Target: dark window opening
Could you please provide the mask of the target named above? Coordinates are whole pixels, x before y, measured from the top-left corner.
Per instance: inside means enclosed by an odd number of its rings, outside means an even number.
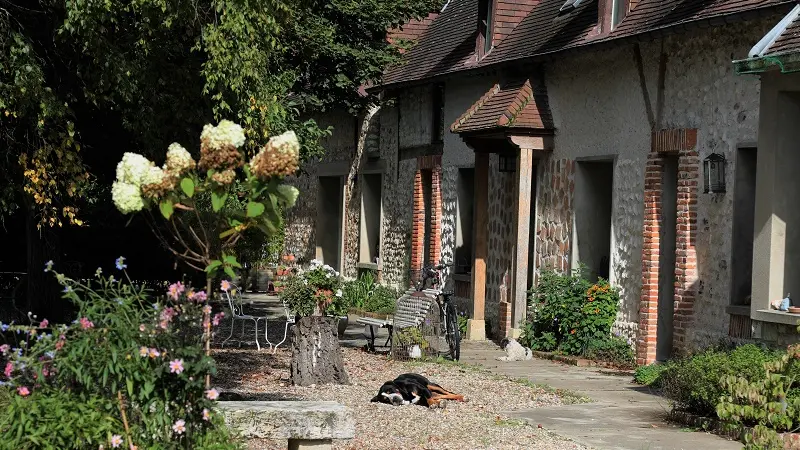
[[[493,42],[493,26],[494,4],[494,0],[479,0],[479,40],[478,45],[479,59],[491,50]]]
[[[456,236],[455,261],[455,273],[460,274],[467,274],[471,273],[473,260],[473,250],[474,194],[475,190],[474,185],[474,168],[465,168],[459,170],[459,175],[457,185]]]

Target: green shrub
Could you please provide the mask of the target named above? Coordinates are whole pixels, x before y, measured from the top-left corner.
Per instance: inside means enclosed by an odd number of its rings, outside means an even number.
[[[606,281],[601,279],[594,284],[587,280],[582,267],[569,274],[560,274],[550,270],[542,272],[538,285],[531,292],[529,301],[531,312],[524,330],[524,343],[531,348],[543,350],[551,350],[554,342],[557,350],[570,355],[585,355],[591,342],[610,340],[610,330],[618,312],[619,292]]]
[[[626,339],[616,335],[603,340],[591,341],[587,347],[585,354],[586,358],[608,362],[620,367],[629,368],[635,367],[635,356],[631,346]]]
[[[398,292],[394,289],[381,285],[377,285],[374,289],[373,294],[369,297],[365,303],[364,308],[366,311],[381,314],[391,314],[395,311],[396,303],[398,296]]]
[[[285,282],[279,295],[282,301],[296,314],[303,317],[315,314],[323,314],[331,316],[341,316],[346,315],[348,308],[345,300],[340,275],[331,266],[324,264],[318,260],[312,260],[309,267],[295,276],[290,276]]]
[[[662,379],[661,378],[663,373],[670,368],[670,363],[653,363],[655,364],[645,365],[637,367],[634,376],[634,381],[639,384],[656,388],[660,388]]]
[[[0,325],[0,329],[9,330],[19,343],[0,345],[3,372],[0,402],[8,402],[0,419],[0,449],[78,449],[135,445],[139,448],[177,449],[181,448],[232,449],[241,447],[226,428],[220,414],[215,411],[217,390],[206,390],[205,377],[215,373],[214,361],[204,351],[202,328],[206,320],[219,323],[220,315],[211,320],[205,292],[196,292],[180,283],[171,284],[168,297],[154,298],[142,288],[101,276],[99,269],[95,281],[79,282],[57,274],[58,281],[64,286],[64,297],[76,305],[79,318],[69,325],[52,326],[45,320],[34,326]],[[124,261],[121,257],[116,264],[126,278]]]
[[[660,379],[664,395],[674,401],[676,408],[707,416],[715,415],[717,405],[726,391],[723,384],[723,378],[732,375],[737,375],[748,381],[754,381],[765,377],[765,363],[773,361],[779,357],[777,353],[752,344],[748,344],[729,351],[721,351],[717,349],[710,349],[685,359],[674,362],[662,372]]]

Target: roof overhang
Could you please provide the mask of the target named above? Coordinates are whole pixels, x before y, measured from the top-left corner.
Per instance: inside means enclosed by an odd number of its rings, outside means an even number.
[[[781,54],[776,54],[733,61],[735,73],[740,75],[755,74],[760,74],[769,71],[778,70],[782,73],[791,73],[800,71],[800,51],[792,51]]]

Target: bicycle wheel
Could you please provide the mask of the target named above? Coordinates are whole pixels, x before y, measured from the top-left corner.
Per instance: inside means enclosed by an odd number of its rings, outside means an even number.
[[[460,345],[461,337],[460,330],[458,326],[458,321],[456,309],[454,304],[448,302],[446,309],[446,314],[447,318],[446,323],[447,330],[446,331],[446,338],[450,351],[450,356],[454,361],[458,361],[460,357]]]

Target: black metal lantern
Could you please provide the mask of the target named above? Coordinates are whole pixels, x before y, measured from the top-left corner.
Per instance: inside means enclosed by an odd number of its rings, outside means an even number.
[[[704,161],[704,193],[725,193],[725,180],[726,160],[724,156],[716,153],[711,153]]]
[[[509,173],[511,172],[515,172],[516,168],[516,155],[510,154],[499,154],[499,172],[505,172]]]

